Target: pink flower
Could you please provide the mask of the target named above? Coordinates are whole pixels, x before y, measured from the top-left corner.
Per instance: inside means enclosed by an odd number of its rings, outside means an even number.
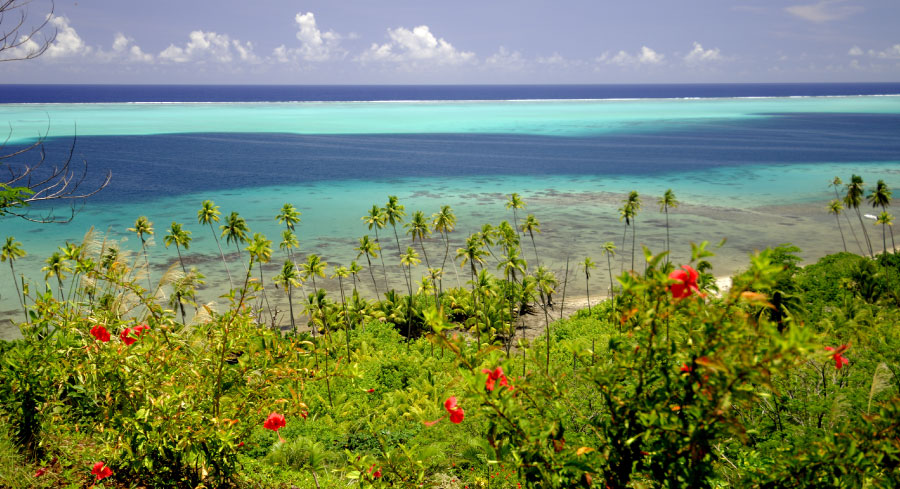
[[[92,469],[91,474],[97,476],[97,482],[114,474],[109,467],[105,466],[105,463],[101,461],[95,463]]]
[[[106,342],[110,341],[110,334],[103,325],[95,325],[90,331],[90,333],[97,341]]]
[[[849,364],[849,360],[842,356],[842,353],[850,347],[849,343],[844,345],[842,345],[836,349],[832,347],[826,346],[824,350],[835,353],[832,356],[835,363],[835,368],[839,370],[844,366]]]
[[[689,265],[684,265],[678,270],[673,271],[669,275],[669,279],[676,281],[676,283],[670,285],[669,289],[674,299],[682,299],[690,296],[692,292],[700,293],[697,283],[699,276],[698,272]]]
[[[492,392],[494,390],[495,384],[498,379],[501,386],[508,387],[509,390],[513,390],[513,387],[509,385],[506,377],[503,372],[502,367],[497,366],[493,371],[489,369],[484,369],[481,371],[489,376],[486,380],[485,387],[488,392]]]

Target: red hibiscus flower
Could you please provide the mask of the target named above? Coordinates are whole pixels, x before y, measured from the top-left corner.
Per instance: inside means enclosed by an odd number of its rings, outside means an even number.
[[[103,325],[95,325],[90,331],[90,333],[97,341],[106,342],[110,341],[110,334]]]
[[[281,428],[286,427],[286,420],[284,416],[275,412],[272,412],[265,421],[263,425],[265,429],[273,430],[277,432]]]
[[[681,372],[688,373],[692,371],[692,367],[689,366],[685,363],[684,362],[680,370]]]
[[[133,328],[125,328],[120,334],[120,338],[125,344],[129,346],[136,342],[138,338],[142,336],[146,331],[150,329],[148,325],[142,324]]]
[[[457,402],[455,396],[451,396],[446,400],[444,404],[445,410],[447,410],[450,416],[450,421],[455,424],[458,424],[462,422],[464,418],[464,410],[457,406]]]
[[[92,469],[91,474],[97,476],[97,482],[114,474],[111,469],[105,465],[103,461],[95,463]]]
[[[34,475],[35,478],[40,477],[45,474],[48,470],[48,468],[46,467],[42,467],[37,470]]]
[[[832,356],[835,363],[835,368],[840,369],[844,366],[849,364],[849,360],[842,356],[842,353],[850,347],[849,343],[844,345],[842,345],[836,349],[833,347],[826,346],[825,350],[829,352],[835,352]]]
[[[445,410],[449,413],[451,422],[458,424],[462,422],[464,418],[464,410],[457,405],[456,397],[450,396],[444,403]],[[424,424],[429,427],[434,425],[443,420],[445,416],[433,421],[425,421]]]
[[[698,272],[689,265],[684,265],[681,269],[673,271],[669,275],[669,279],[676,281],[676,283],[670,285],[669,289],[674,299],[682,299],[690,296],[692,292],[700,293],[697,283],[699,276]]]
[[[368,393],[374,393],[375,389],[373,388],[371,388],[366,391]]]
[[[509,385],[506,377],[503,372],[502,367],[498,367],[493,370],[488,369],[484,369],[481,371],[489,376],[486,380],[485,387],[488,392],[492,392],[498,379],[500,385],[506,387],[510,390],[514,388]]]
[[[125,344],[129,346],[137,341],[137,339],[131,335],[132,329],[126,327],[120,334],[120,338]]]

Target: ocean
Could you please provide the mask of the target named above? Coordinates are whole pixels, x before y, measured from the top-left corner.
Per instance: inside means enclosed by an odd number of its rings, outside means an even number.
[[[11,217],[0,217],[0,238],[15,236],[29,254],[14,265],[37,289],[44,287],[43,261],[66,241],[79,243],[91,227],[133,251],[140,251],[140,240],[127,230],[138,216],[147,215],[157,232],[149,249],[154,280],[176,261],[176,251],[162,244],[171,221],[183,223],[194,239],[185,257],[208,277],[200,299],[215,301],[228,283],[210,229],[197,224],[196,213],[204,199],[214,200],[224,215],[237,210],[252,229],[273,240],[273,260],[263,268],[268,283],[286,257],[278,248],[281,226],[274,219],[284,203],[293,203],[303,214],[297,229],[301,256],[315,252],[333,265],[355,260],[358,237],[371,233],[360,219],[373,204],[384,205],[388,195],[397,195],[407,211],[437,212],[441,205],[451,205],[460,220],[450,237],[453,250],[482,225],[514,218],[504,205],[511,192],[519,193],[542,226],[535,237],[541,261],[564,277],[566,259],[570,260],[570,296],[586,286],[574,264],[589,255],[605,269],[599,246],[610,240],[619,246],[614,273],[630,265],[630,233],[624,247],[618,209],[627,192],[637,189],[644,203],[636,218],[639,263],[642,244],[657,252],[665,249],[665,218],[655,200],[671,187],[682,205],[669,211],[673,261],[688,261],[691,242],[727,240],[712,261],[716,275],[728,275],[746,266],[748,252],[786,242],[798,245],[807,261],[843,249],[835,220],[824,207],[835,196],[829,184],[835,176],[862,175],[869,187],[882,178],[892,189],[900,185],[900,84],[525,86],[28,86],[0,85],[0,122],[9,127],[6,154],[44,137],[48,165],[63,161],[73,146],[76,163],[86,162],[88,190],[109,170],[114,177],[107,188],[78,207],[74,220],[65,224],[38,224]],[[6,320],[19,317],[9,270],[0,272],[0,337],[15,337],[17,329]],[[380,233],[393,288],[402,284],[390,227]],[[437,237],[424,241],[429,255],[443,257],[443,244]],[[34,164],[37,152],[32,151],[5,164]],[[464,285],[466,275],[447,272],[445,283]],[[873,242],[881,250],[881,229],[867,222]],[[609,283],[592,279],[591,290],[604,293]],[[48,208],[34,207],[34,216],[46,215]],[[360,284],[371,298],[370,279]],[[525,257],[533,264],[533,253],[526,246]],[[239,259],[234,246],[228,259]]]

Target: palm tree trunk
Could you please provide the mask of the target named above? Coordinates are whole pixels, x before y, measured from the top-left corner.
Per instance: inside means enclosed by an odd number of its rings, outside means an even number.
[[[342,306],[347,327],[345,336],[348,356],[347,358],[349,363],[351,353],[350,348],[349,338],[351,326],[349,315],[347,310],[345,297],[342,282],[342,278],[339,274],[339,285],[341,296],[342,302]]]
[[[846,243],[844,236],[838,214],[835,214],[836,220],[839,227],[839,230],[841,235],[844,251],[845,252],[847,252],[847,248]]]
[[[383,272],[383,278],[386,290],[390,289],[388,282],[387,283],[386,269],[384,261],[383,250],[380,256]],[[380,248],[380,243],[378,235],[378,227],[376,224],[375,229],[376,239],[376,243],[378,243]],[[376,290],[377,292],[377,285]]]
[[[296,337],[297,331],[292,304],[292,287],[289,281],[286,285],[289,304],[289,309],[291,324],[292,329]]]
[[[227,266],[227,262],[225,258],[224,253],[221,247],[211,221],[209,221],[209,225],[218,248],[221,256],[228,276],[231,289],[234,289],[234,284],[229,270]]]
[[[610,283],[610,292],[612,297],[613,309],[613,314],[615,314],[615,293],[612,273],[611,264],[611,258],[608,252],[607,254],[608,262],[608,267]]]
[[[368,255],[369,254],[366,254],[367,260],[367,262],[369,266],[370,274],[373,281],[373,285],[375,288],[376,298],[377,300],[380,296],[377,286],[377,285],[372,268],[370,259]],[[386,280],[385,283],[387,284]]]
[[[180,248],[177,242],[176,243],[176,250],[178,254],[179,260],[179,262],[184,273],[187,274],[186,269],[183,262],[182,256],[180,252]]]
[[[403,253],[399,242],[399,238],[396,229],[396,225],[392,224],[393,231],[395,235],[395,240],[397,245],[398,251],[398,258],[402,258]],[[401,263],[401,271],[404,277],[404,279],[409,289],[411,289],[410,280],[411,282],[411,270],[410,272],[410,276],[408,279],[406,271],[403,268]]]
[[[634,271],[634,263],[636,239],[636,219],[634,216],[632,219],[632,237],[633,235],[632,245],[631,270]]]
[[[148,291],[152,289],[151,271],[150,268],[148,255],[143,237],[141,237],[142,245],[142,250],[145,258],[145,262],[147,266],[148,282]]]
[[[560,319],[563,319],[565,301],[567,284],[568,280],[569,262],[569,256],[567,256],[566,261],[566,266],[563,284],[563,292],[560,307]]]
[[[667,253],[666,260],[666,264],[668,264],[670,260],[670,243],[669,228],[668,207],[664,206],[666,221],[666,249]]]
[[[421,250],[422,248],[424,259],[425,257],[426,264],[426,268],[431,268],[430,265],[426,250],[424,246],[424,242],[420,237],[419,242]],[[410,272],[410,281],[411,279],[411,270]]]
[[[13,281],[15,285],[17,293],[17,297],[19,300],[22,307],[25,318],[26,323],[28,322],[28,318],[27,311],[25,307],[24,296],[20,291],[18,283],[14,270],[13,261],[11,257],[9,261],[10,264]]]
[[[858,207],[855,208],[862,230],[864,234],[864,238],[868,248],[870,257],[874,258],[874,254],[870,239],[866,228],[864,223],[862,219],[861,213]]]
[[[629,225],[626,221],[623,232],[623,239],[621,248],[624,252],[625,249],[626,243],[627,230]],[[623,254],[621,263],[620,272],[624,272],[624,265],[626,257]]]
[[[589,314],[591,311],[590,299],[589,288],[589,278],[586,273],[586,286],[587,302]]]
[[[855,241],[860,251],[860,254],[865,254],[865,253],[855,233],[853,232],[851,222],[848,215],[844,213],[848,226],[848,230],[854,238]],[[841,199],[837,190],[837,187],[834,187],[834,189],[836,200],[841,201]]]
[[[533,235],[533,231],[529,230],[529,234],[532,242],[533,248],[535,254],[537,267],[539,268],[541,266],[538,254],[536,247],[535,240]]]

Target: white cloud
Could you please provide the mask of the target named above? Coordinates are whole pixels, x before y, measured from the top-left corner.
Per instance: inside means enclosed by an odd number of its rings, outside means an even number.
[[[861,56],[864,54],[863,50],[859,47],[858,46],[854,46],[849,50],[848,54],[851,56]]]
[[[297,13],[294,19],[298,27],[296,37],[300,43],[300,47],[290,48],[283,44],[275,48],[272,53],[272,59],[280,63],[286,63],[295,62],[299,60],[320,62],[346,57],[347,51],[340,47],[341,35],[332,31],[323,32],[318,28],[315,16],[311,11],[306,13]]]
[[[57,30],[55,41],[51,44],[45,54],[52,58],[87,54],[91,50],[84,42],[73,27],[69,26],[69,18],[62,16],[55,16],[49,21]]]
[[[457,64],[464,63],[474,60],[475,54],[471,52],[460,51],[442,38],[436,38],[431,32],[429,26],[424,25],[415,27],[411,30],[401,27],[394,29],[388,29],[388,34],[391,40],[383,44],[373,43],[358,59],[362,61],[388,61],[400,63],[409,62],[428,62],[440,64]]]
[[[698,42],[693,42],[693,48],[684,58],[685,61],[690,64],[697,64],[707,62],[721,61],[723,59],[718,48],[713,48],[704,50],[702,45]]]
[[[498,51],[498,52],[485,59],[485,66],[492,68],[496,68],[509,71],[520,71],[526,68],[527,63],[519,51],[510,52],[506,47],[501,46]]]
[[[314,15],[311,11],[304,14],[298,13],[295,17],[295,21],[298,25],[299,30],[296,34],[297,39],[301,42],[301,46],[298,50],[301,57],[306,60],[313,61],[322,61],[327,60],[338,54],[343,54],[338,45],[340,40],[340,36],[332,31],[322,32],[318,29]]]
[[[787,7],[783,10],[793,15],[807,21],[817,23],[822,23],[844,19],[864,9],[862,7],[849,5],[841,5],[848,0],[822,0],[814,4],[796,5]]]
[[[613,55],[605,53],[600,57],[595,60],[600,63],[611,64],[622,66],[647,65],[657,65],[663,63],[665,56],[646,46],[642,46],[641,50],[633,55],[623,50]]]
[[[242,43],[238,40],[232,40],[228,35],[198,30],[190,32],[189,42],[183,47],[172,44],[158,54],[160,60],[177,63],[198,62],[204,62],[209,61],[221,63],[232,63],[236,58],[242,61],[255,62],[259,60],[253,52],[253,46],[251,42]]]
[[[900,44],[894,44],[894,45],[884,50],[880,51],[869,50],[868,54],[873,57],[881,59],[900,59]]]
[[[128,37],[121,33],[117,33],[112,46],[112,52],[115,57],[121,58],[123,57],[129,61],[149,63],[154,60],[154,56],[148,53],[144,53],[140,47],[134,43],[134,39]]]

